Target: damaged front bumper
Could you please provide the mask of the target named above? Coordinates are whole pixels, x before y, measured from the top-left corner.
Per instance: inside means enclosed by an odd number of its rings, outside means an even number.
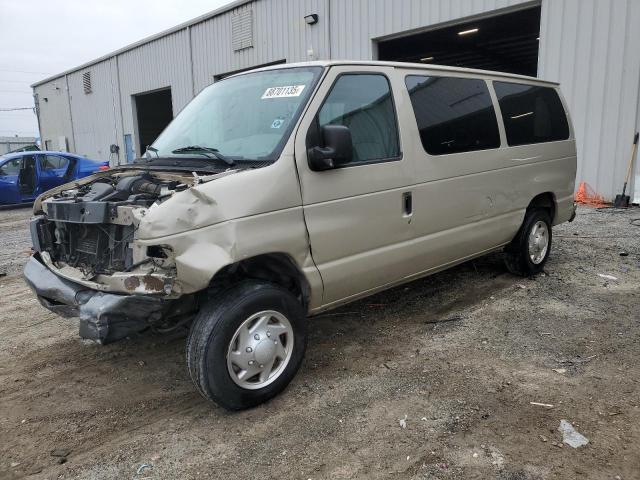
[[[110,343],[146,329],[154,323],[160,321],[170,306],[172,300],[146,295],[122,295],[98,291],[59,277],[44,264],[37,252],[29,260],[24,269],[24,276],[27,283],[36,294],[39,301],[44,307],[63,317],[80,317],[80,336],[104,344]]]

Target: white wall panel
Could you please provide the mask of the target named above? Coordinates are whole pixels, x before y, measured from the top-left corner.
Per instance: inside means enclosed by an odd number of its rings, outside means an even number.
[[[58,149],[58,138],[62,136],[67,138],[68,146],[70,151],[75,151],[73,136],[71,116],[69,108],[69,101],[65,75],[64,76],[51,80],[34,88],[34,94],[38,94],[40,132],[43,150],[45,147],[45,141],[51,141],[54,149]]]
[[[599,193],[610,199],[621,190],[628,160],[631,153],[631,144],[634,132],[638,129],[637,118],[640,70],[640,54],[638,48],[640,44],[640,0],[545,0],[542,5],[541,40],[539,56],[539,76],[545,79],[559,81],[570,108],[576,133],[578,150],[578,166],[577,181],[586,181]]]
[[[92,158],[104,160],[111,160],[113,164],[117,164],[118,156],[110,154],[109,147],[112,143],[120,145],[120,159],[124,158],[122,134],[122,127],[120,123],[119,101],[117,89],[117,81],[116,58],[111,58],[68,75],[69,92],[71,103],[72,118],[74,122],[75,152]],[[91,93],[84,93],[82,75],[86,72],[90,72],[92,89]]]

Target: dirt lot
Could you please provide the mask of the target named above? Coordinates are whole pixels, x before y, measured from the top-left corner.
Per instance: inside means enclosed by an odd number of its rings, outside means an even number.
[[[79,340],[76,323],[56,317],[40,307],[18,274],[29,246],[27,228],[28,210],[0,211],[0,271],[9,273],[0,282],[0,478],[130,478],[137,479],[204,478],[245,479],[256,478],[305,479],[333,478],[495,479],[640,479],[640,229],[629,222],[640,215],[638,208],[624,213],[583,209],[574,223],[555,228],[554,249],[545,274],[529,280],[507,275],[497,254],[364,300],[311,320],[308,355],[295,381],[282,395],[262,407],[232,414],[202,400],[191,385],[184,363],[184,336],[169,338],[149,334],[104,347]],[[591,441],[577,450],[565,445],[557,428],[564,418]],[[618,280],[604,279],[597,274],[614,275]]]

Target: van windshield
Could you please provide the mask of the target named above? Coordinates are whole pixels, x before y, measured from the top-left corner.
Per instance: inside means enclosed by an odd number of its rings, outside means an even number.
[[[206,88],[189,103],[167,127],[148,150],[146,158],[164,157],[179,158],[208,157],[212,159],[224,159],[230,164],[235,161],[251,160],[256,161],[276,161],[290,133],[322,72],[322,67],[295,67],[244,74],[217,82]]]

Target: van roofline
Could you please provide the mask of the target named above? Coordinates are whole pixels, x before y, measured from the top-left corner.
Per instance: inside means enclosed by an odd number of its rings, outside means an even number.
[[[297,67],[320,66],[324,67],[339,66],[367,66],[390,67],[401,69],[415,69],[466,74],[485,77],[496,77],[508,79],[520,80],[532,83],[544,84],[558,86],[560,83],[529,76],[496,71],[432,64],[402,62],[380,61],[338,60],[318,60],[314,61],[280,64],[243,71],[229,77],[238,76],[249,72],[273,70],[292,67]]]

